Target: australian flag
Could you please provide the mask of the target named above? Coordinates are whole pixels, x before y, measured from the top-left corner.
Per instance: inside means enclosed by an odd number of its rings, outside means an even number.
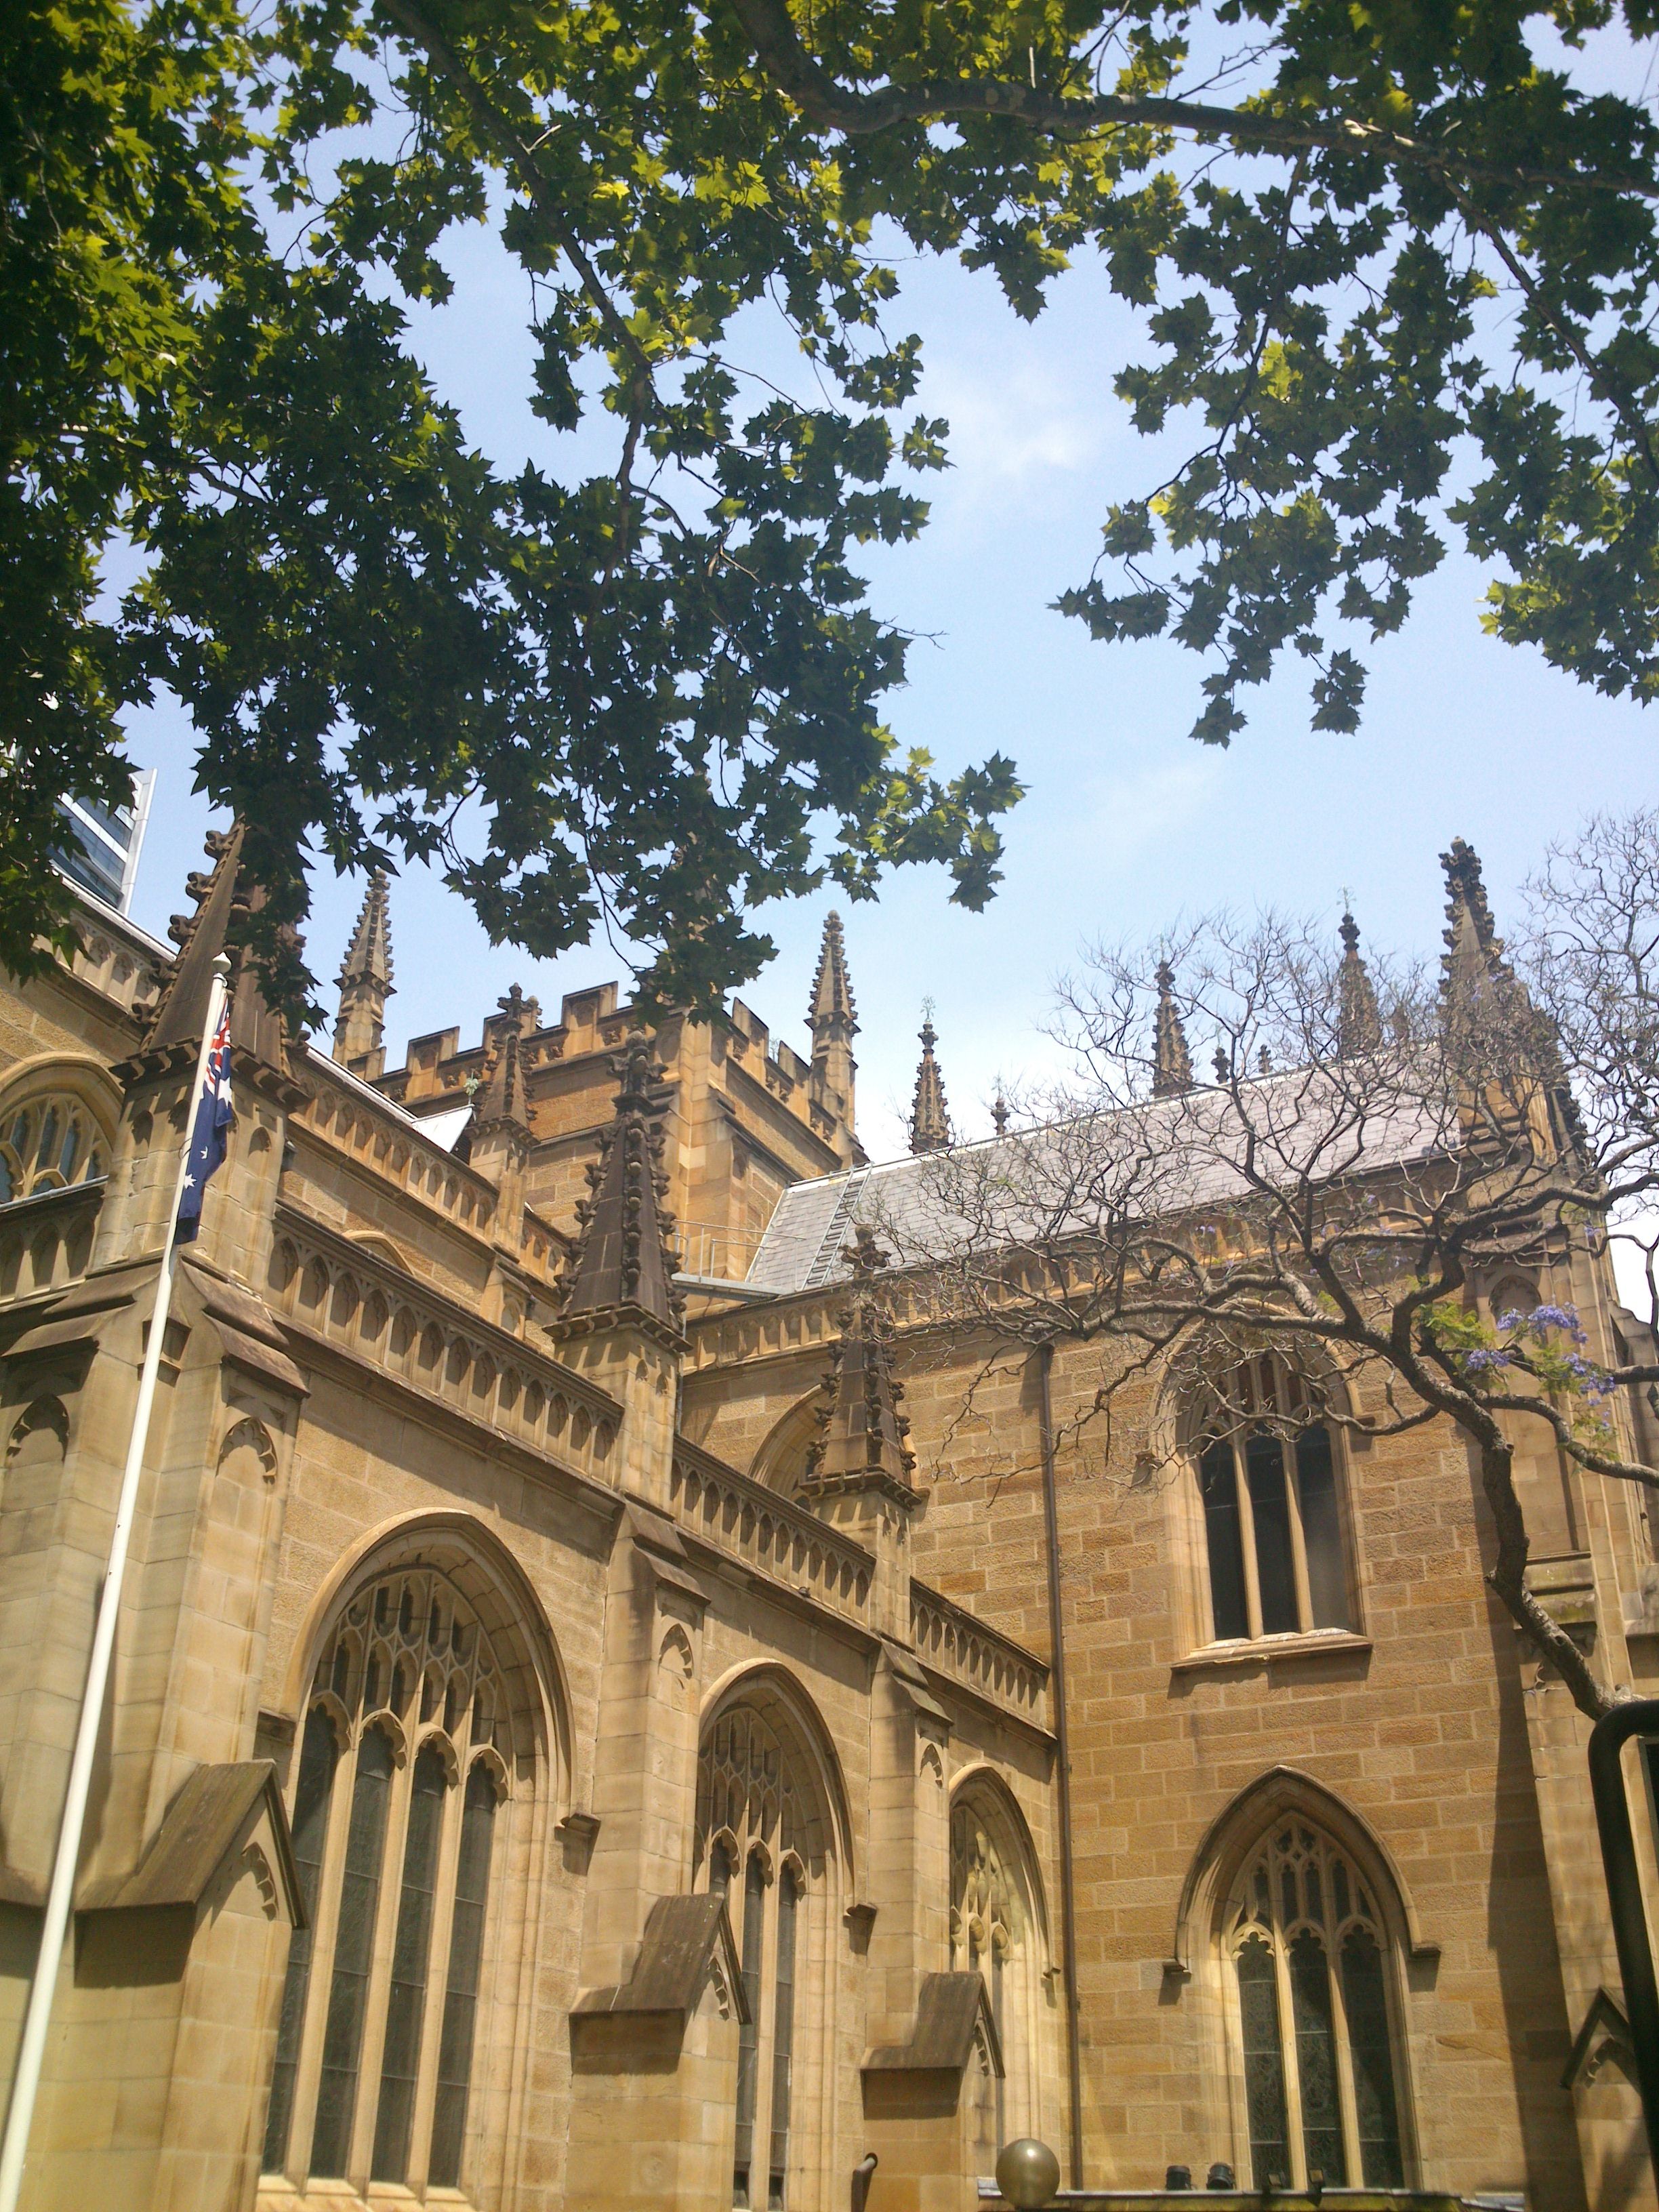
[[[230,1003],[227,995],[208,1058],[206,1079],[191,1134],[189,1157],[175,1224],[175,1242],[192,1240],[198,1235],[206,1184],[226,1158],[228,1129],[234,1119],[231,1085]]]

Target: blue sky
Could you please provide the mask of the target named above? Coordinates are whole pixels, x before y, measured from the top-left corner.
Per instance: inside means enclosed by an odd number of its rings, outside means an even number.
[[[951,1113],[963,1133],[980,1132],[996,1086],[1052,1064],[1043,1024],[1055,980],[1088,938],[1153,935],[1184,912],[1271,902],[1337,920],[1346,891],[1371,943],[1436,952],[1442,897],[1437,854],[1458,834],[1480,851],[1500,926],[1546,845],[1595,809],[1626,809],[1659,797],[1659,721],[1629,702],[1607,701],[1480,630],[1480,572],[1453,558],[1420,591],[1402,633],[1371,650],[1369,704],[1358,737],[1312,733],[1300,666],[1247,700],[1251,726],[1224,752],[1190,741],[1202,666],[1165,642],[1102,647],[1048,605],[1089,569],[1106,507],[1158,481],[1160,456],[1132,432],[1110,380],[1137,341],[1133,322],[1092,268],[1071,271],[1036,326],[1018,323],[988,277],[911,262],[892,325],[921,331],[929,366],[920,404],[951,421],[951,471],[928,480],[933,519],[917,545],[881,551],[869,563],[876,607],[916,634],[908,688],[890,697],[888,718],[902,744],[923,744],[947,769],[1001,750],[1016,759],[1029,794],[1006,823],[1006,883],[981,915],[951,908],[942,871],[895,878],[877,903],[842,909],[860,1017],[860,1133],[878,1158],[902,1150],[922,1000],[932,999]],[[416,319],[416,342],[472,439],[504,464],[530,453],[556,467],[556,441],[526,411],[526,281],[485,232],[453,239],[454,301]],[[604,944],[546,964],[489,945],[464,906],[429,877],[410,876],[392,887],[397,986],[387,1038],[395,1064],[408,1036],[455,1024],[474,1039],[483,1012],[516,980],[553,1011],[562,993],[625,971]],[[199,859],[207,809],[190,791],[193,742],[182,716],[164,702],[131,723],[132,759],[161,773],[133,914],[159,935]],[[743,995],[780,1035],[804,1049],[805,1000],[829,895],[765,915],[779,956]],[[307,941],[317,973],[332,978],[362,886],[320,878]],[[756,333],[756,365],[778,367],[769,336]]]

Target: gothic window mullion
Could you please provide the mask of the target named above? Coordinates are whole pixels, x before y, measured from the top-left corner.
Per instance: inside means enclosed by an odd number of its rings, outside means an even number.
[[[382,1913],[386,1837],[396,1771],[390,1739],[381,1728],[360,1732],[352,1764],[352,1784],[341,1821],[344,1845],[337,1888],[337,1909],[331,1936],[326,2004],[318,2008],[320,2034],[308,2173],[325,2179],[346,2179],[355,2167],[366,2034],[372,2000],[376,1933]]]
[[[349,1846],[356,1782],[357,1744],[348,1735],[337,1754],[329,1825],[319,1875],[306,2015],[299,2045],[285,2170],[301,2188],[315,2166],[314,2140],[343,1889],[343,1872]]]
[[[395,1770],[381,1860],[379,1891],[367,1985],[347,2177],[362,2193],[369,2179],[386,2040],[386,2013],[403,1885],[402,1881],[414,1763],[405,1755]],[[384,1679],[380,1686],[383,1696],[388,1687]]]
[[[434,1914],[428,1949],[425,1996],[413,2106],[407,2184],[417,2196],[423,2195],[427,2185],[453,1936],[457,1865],[465,1809],[465,1788],[453,1773],[446,1793],[437,1869]]]
[[[1305,1533],[1296,1474],[1296,1458],[1293,1445],[1281,1443],[1280,1453],[1291,1543],[1292,1572],[1296,1595],[1297,1627],[1304,1633],[1313,1627],[1314,1619]]]
[[[1286,2062],[1284,2065],[1287,2171],[1284,2179],[1291,2189],[1305,2189],[1307,2175],[1304,2148],[1304,2118],[1298,2066]],[[1278,1914],[1275,1909],[1276,1931],[1272,1948],[1280,2038],[1286,2061],[1296,2054],[1295,2008],[1287,1950]]]
[[[443,1843],[453,1799],[449,1747],[442,1739],[428,1737],[410,1762],[410,1782],[405,1798],[405,1841],[399,1864],[399,1892],[386,1989],[370,2179],[404,2185],[417,2140],[416,2106],[423,2069],[431,2046],[427,2027],[433,1995],[432,1954],[443,1889],[440,1875]]]
[[[308,1711],[301,1736],[293,1820],[295,1853],[308,1925],[293,1931],[281,2002],[276,2057],[268,2106],[262,2171],[291,2173],[296,2143],[307,2138],[295,2126],[304,2056],[303,2042],[313,1977],[317,1968],[318,1928],[329,1846],[341,1823],[333,1818],[338,1789],[341,1749],[332,1716],[319,1702]]]
[[[1342,1975],[1340,1934],[1329,1948],[1328,1963],[1340,2106],[1347,2185],[1364,2185],[1363,2157],[1358,2121],[1350,2027]]]
[[[459,1852],[449,1923],[443,2009],[438,2042],[438,2063],[426,2178],[428,2185],[459,2186],[473,2078],[478,2062],[476,2050],[477,1997],[489,1934],[496,1814],[500,1800],[496,1777],[484,1759],[475,1757],[462,1794]]]
[[[1261,1598],[1255,1523],[1244,1454],[1237,1436],[1233,1437],[1231,1445],[1246,1596],[1247,1634],[1251,1640],[1260,1639],[1263,1632]]]

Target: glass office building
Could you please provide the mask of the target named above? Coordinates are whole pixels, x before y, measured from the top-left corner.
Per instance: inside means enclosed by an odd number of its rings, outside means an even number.
[[[70,798],[59,803],[69,834],[57,856],[59,866],[76,884],[124,915],[129,910],[153,792],[155,771],[149,769],[135,775],[133,805],[112,810]]]

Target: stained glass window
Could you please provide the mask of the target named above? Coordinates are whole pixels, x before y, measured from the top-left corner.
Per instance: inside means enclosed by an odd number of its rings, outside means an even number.
[[[1299,1819],[1279,1825],[1246,1863],[1234,1891],[1228,1943],[1237,1979],[1246,2110],[1255,2186],[1306,2187],[1316,2174],[1329,2187],[1347,2186],[1357,2176],[1368,2187],[1404,2186],[1404,2165],[1389,1988],[1388,1939],[1364,1883],[1330,1839]]]
[[[1205,1522],[1210,1635],[1216,1641],[1246,1639],[1354,1626],[1330,1428],[1310,1419],[1307,1394],[1292,1370],[1274,1355],[1243,1362],[1218,1390],[1197,1453],[1197,1476]]]
[[[80,1100],[64,1093],[38,1096],[21,1108],[0,1116],[0,1203],[100,1178],[106,1174],[110,1138],[98,1120]]]
[[[293,1834],[311,1924],[292,1940],[267,2118],[264,2166],[302,2185],[309,2178],[459,2187],[484,1964],[496,1810],[506,1790],[512,1734],[496,1654],[467,1601],[440,1570],[419,1567],[380,1577],[349,1602],[319,1659],[295,1779]]]
[[[807,1876],[815,1860],[807,1814],[809,1796],[787,1738],[763,1711],[740,1705],[719,1716],[703,1747],[698,1769],[696,1852],[702,1882],[727,1900],[749,2017],[738,2030],[732,2204],[781,2212],[788,2199],[800,2024],[796,1976],[812,1893]]]

